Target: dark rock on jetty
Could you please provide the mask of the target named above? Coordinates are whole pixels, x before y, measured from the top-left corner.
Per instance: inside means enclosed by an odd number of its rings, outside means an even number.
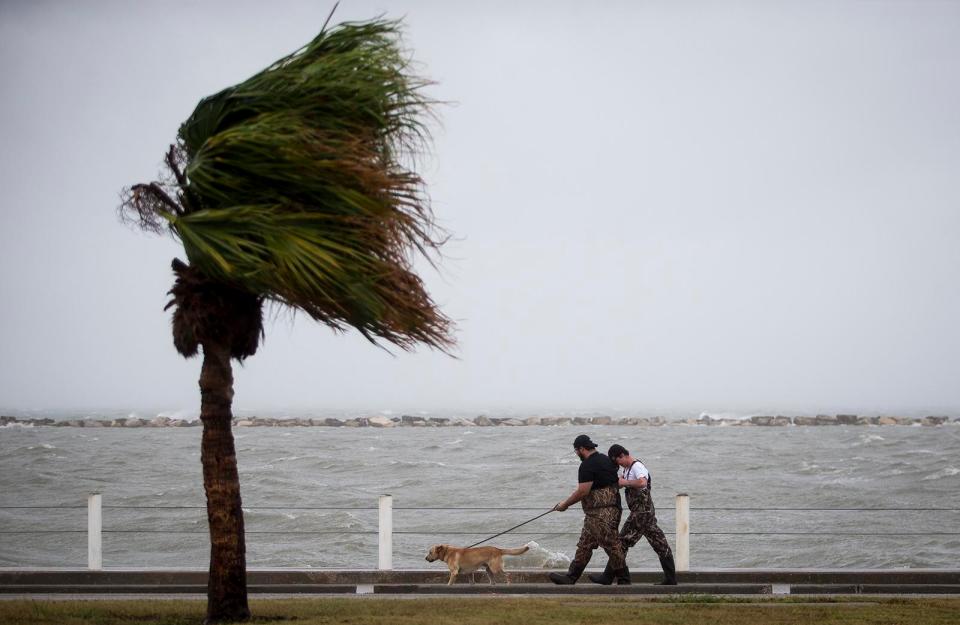
[[[398,417],[375,416],[347,418],[279,418],[254,416],[234,418],[235,427],[350,427],[354,428],[429,427],[516,427],[539,426],[663,426],[668,425],[744,427],[827,426],[960,426],[960,417],[940,416],[913,417],[891,416],[876,416],[870,417],[846,414],[834,415],[819,414],[815,416],[782,416],[758,415],[743,419],[715,418],[708,415],[692,418],[668,420],[661,416],[616,418],[608,416],[587,417],[583,416],[572,417],[536,416],[523,418],[478,416],[472,419],[461,417],[429,417],[405,415]],[[48,418],[20,418],[12,416],[0,416],[0,427],[27,427],[44,426],[98,428],[146,428],[195,427],[200,425],[199,420],[184,420],[160,416],[150,419],[132,417],[112,419],[81,418],[64,420],[55,420]]]

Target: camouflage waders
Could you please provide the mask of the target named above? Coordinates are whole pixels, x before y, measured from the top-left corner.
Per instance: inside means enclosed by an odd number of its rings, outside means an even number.
[[[645,537],[660,559],[672,558],[672,551],[663,532],[658,525],[651,493],[652,478],[648,478],[646,487],[642,489],[625,487],[627,504],[630,510],[630,514],[619,534],[625,552],[634,546],[641,538]]]
[[[586,567],[595,549],[601,546],[609,557],[609,561],[614,570],[625,568],[625,554],[620,537],[617,531],[622,513],[617,486],[606,486],[592,491],[581,501],[585,516],[582,530],[575,556],[571,565],[571,569],[577,568],[581,571]]]

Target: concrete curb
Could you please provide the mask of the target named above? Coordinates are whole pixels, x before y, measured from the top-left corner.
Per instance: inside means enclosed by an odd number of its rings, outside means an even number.
[[[700,569],[677,574],[681,584],[791,584],[796,585],[837,584],[852,585],[959,585],[960,569],[865,569]],[[30,569],[0,568],[0,586],[21,585],[184,585],[206,586],[207,569],[116,569],[94,570],[76,568],[48,569]],[[248,585],[285,585],[432,584],[446,584],[450,574],[444,566],[428,569],[394,570],[388,571],[365,569],[250,569],[247,574]],[[516,569],[509,571],[513,582],[519,584],[547,584],[549,569]],[[661,571],[640,570],[631,572],[633,583],[656,583],[662,579]],[[457,586],[469,585],[471,576],[464,574],[457,581]],[[476,582],[486,584],[485,574],[476,574]],[[585,574],[580,583],[587,581]]]
[[[589,583],[564,586],[551,584],[501,584],[493,585],[476,583],[472,585],[394,584],[373,585],[374,594],[421,594],[454,595],[472,594],[481,595],[661,595],[696,594],[723,595],[772,594],[772,587],[768,584],[695,584],[672,586],[662,586],[649,584],[637,584],[626,586],[605,586]]]
[[[635,595],[665,596],[678,595],[946,595],[960,596],[960,585],[857,585],[835,584],[797,585],[749,584],[684,584],[676,586],[662,586],[651,584],[635,584],[628,586],[603,586],[585,583],[568,586],[548,584],[503,584],[493,585],[477,583],[473,585],[417,584],[334,585],[322,584],[253,584],[248,586],[249,595],[344,595],[368,594],[387,595],[475,595],[479,596],[502,595],[612,595],[616,596]],[[206,587],[199,585],[128,585],[0,585],[0,595],[77,595],[81,596],[176,595],[205,595]]]

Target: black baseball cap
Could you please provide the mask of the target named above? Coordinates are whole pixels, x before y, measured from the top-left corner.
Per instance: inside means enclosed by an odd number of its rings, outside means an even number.
[[[574,439],[573,446],[575,448],[579,448],[594,449],[598,446],[585,434],[581,434]]]

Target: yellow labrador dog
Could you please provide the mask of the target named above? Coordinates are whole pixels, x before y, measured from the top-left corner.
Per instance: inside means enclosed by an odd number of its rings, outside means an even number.
[[[453,584],[458,574],[462,572],[470,573],[484,567],[491,584],[496,584],[493,574],[504,573],[507,583],[510,583],[509,575],[503,568],[502,555],[520,555],[529,550],[528,546],[512,549],[503,549],[491,546],[468,548],[457,547],[446,544],[439,544],[431,547],[425,559],[429,562],[440,560],[446,563],[450,571],[449,585]]]

